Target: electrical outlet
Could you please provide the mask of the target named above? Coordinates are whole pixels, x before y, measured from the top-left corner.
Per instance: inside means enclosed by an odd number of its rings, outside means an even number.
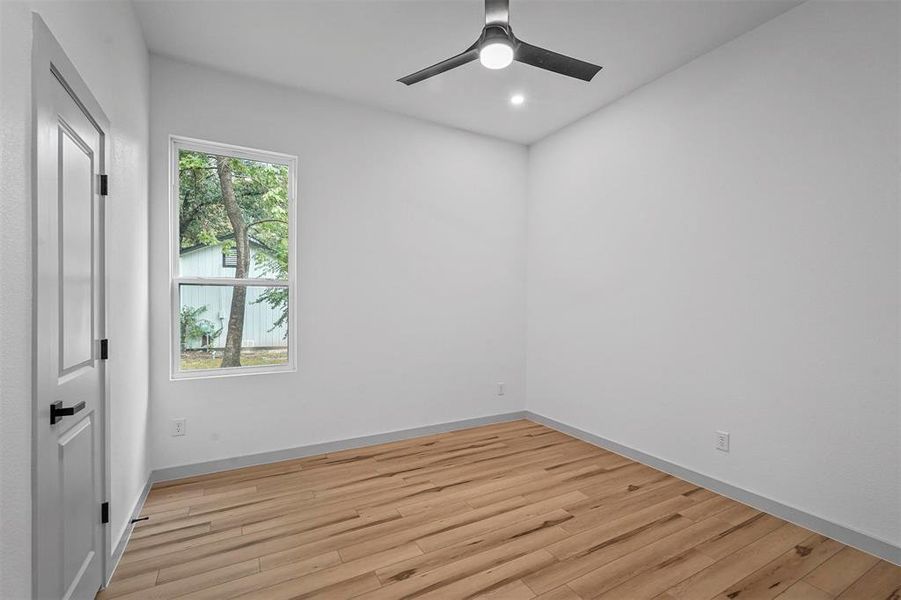
[[[501,396],[505,395],[505,383],[503,382],[498,382],[497,385],[497,396]]]
[[[716,432],[715,445],[716,449],[723,452],[729,452],[730,448],[730,435],[728,432],[718,431]]]
[[[171,433],[172,436],[184,436],[186,432],[186,419],[182,418],[172,420]]]

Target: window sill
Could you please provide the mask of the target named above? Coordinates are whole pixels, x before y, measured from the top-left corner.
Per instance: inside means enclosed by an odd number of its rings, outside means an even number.
[[[250,367],[240,367],[209,369],[200,369],[189,371],[180,371],[170,372],[170,381],[177,381],[203,379],[212,379],[271,374],[289,373],[297,371],[296,366],[292,364],[287,365]]]

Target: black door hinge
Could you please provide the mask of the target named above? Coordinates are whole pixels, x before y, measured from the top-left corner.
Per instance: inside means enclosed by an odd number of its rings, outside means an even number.
[[[108,196],[108,175],[104,174],[99,175],[100,181],[100,195],[104,196]]]
[[[109,502],[103,502],[101,505],[101,524],[105,524],[109,523]]]
[[[107,360],[109,356],[109,343],[108,339],[100,339],[100,360]]]

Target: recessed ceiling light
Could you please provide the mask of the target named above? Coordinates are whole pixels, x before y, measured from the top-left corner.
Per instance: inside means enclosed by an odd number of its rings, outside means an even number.
[[[510,97],[510,103],[515,106],[523,105],[525,98],[522,94],[515,94]]]

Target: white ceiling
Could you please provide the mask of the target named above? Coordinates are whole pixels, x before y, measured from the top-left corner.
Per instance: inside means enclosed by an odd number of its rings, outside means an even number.
[[[502,71],[488,71],[475,62],[407,88],[395,79],[462,51],[477,38],[484,22],[481,0],[234,0],[220,3],[203,0],[136,0],[137,11],[151,52],[283,84],[325,93],[460,128],[529,144],[797,5],[799,0],[511,0],[511,24],[519,39],[605,66],[589,84],[517,63]],[[525,105],[514,107],[507,101],[515,91],[526,95]]]

